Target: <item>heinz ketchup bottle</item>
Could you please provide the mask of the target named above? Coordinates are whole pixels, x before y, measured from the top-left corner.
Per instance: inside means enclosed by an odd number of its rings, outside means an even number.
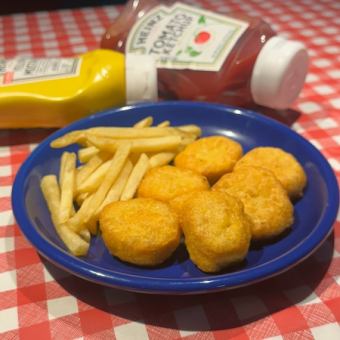
[[[308,54],[303,44],[277,36],[268,24],[260,19],[233,12],[227,16],[202,9],[171,1],[143,0],[130,0],[123,11],[102,38],[101,47],[132,53],[155,55],[158,72],[158,83],[159,93],[162,98],[211,101],[241,106],[250,106],[254,103],[276,109],[287,109],[297,97],[303,86],[308,66]]]

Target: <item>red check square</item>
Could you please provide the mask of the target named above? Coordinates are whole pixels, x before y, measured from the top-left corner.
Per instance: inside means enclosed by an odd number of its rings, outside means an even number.
[[[300,330],[307,329],[309,328],[307,323],[305,319],[298,308],[294,306],[291,307],[283,310],[282,310],[272,315],[272,317],[276,324],[282,334],[284,334]]]
[[[80,323],[81,321],[81,327],[84,333],[85,334],[89,335],[98,332],[111,328],[112,329],[113,328],[113,324],[111,316],[107,313],[103,311],[94,309],[89,310],[83,311],[79,313]]]
[[[19,333],[20,340],[24,340],[41,339],[47,340],[52,339],[50,329],[48,321],[36,324],[26,327],[20,328]]]
[[[40,259],[37,252],[32,248],[28,248],[26,249],[21,249],[16,251],[15,254],[16,268],[19,268],[38,263],[40,263]]]
[[[18,305],[22,305],[35,302],[42,301],[46,300],[47,297],[45,284],[43,282],[42,284],[34,285],[18,288],[17,294],[18,296],[17,302],[18,300]]]

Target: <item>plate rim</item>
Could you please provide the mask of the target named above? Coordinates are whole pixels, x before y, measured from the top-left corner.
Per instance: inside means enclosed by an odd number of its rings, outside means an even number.
[[[112,287],[139,292],[163,294],[193,294],[213,292],[252,284],[277,275],[291,268],[301,262],[315,251],[332,232],[339,205],[339,191],[336,177],[328,161],[319,150],[302,136],[282,123],[253,111],[227,105],[208,103],[181,101],[165,101],[156,103],[141,103],[103,111],[76,121],[56,131],[43,140],[26,159],[18,171],[13,184],[11,201],[14,216],[20,229],[27,239],[40,254],[56,265],[77,276],[87,280]],[[326,184],[329,202],[319,223],[319,227],[314,229],[308,236],[287,252],[284,257],[281,256],[256,267],[226,274],[215,275],[209,274],[205,277],[184,279],[180,280],[173,278],[155,278],[116,272],[85,262],[80,259],[57,247],[45,237],[32,225],[25,209],[24,196],[20,190],[24,185],[27,171],[36,156],[55,138],[73,129],[83,123],[105,116],[110,116],[125,111],[146,107],[155,108],[165,106],[182,106],[186,107],[205,106],[225,113],[240,114],[275,128],[284,129],[286,133],[312,151],[318,161],[318,165],[324,174],[323,178]],[[274,268],[268,266],[274,262]],[[245,277],[251,275],[251,281]]]

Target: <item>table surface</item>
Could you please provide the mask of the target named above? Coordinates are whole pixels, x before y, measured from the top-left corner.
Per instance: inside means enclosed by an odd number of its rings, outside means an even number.
[[[182,338],[201,339],[340,339],[340,215],[336,220],[333,233],[316,252],[301,264],[285,273],[261,283],[239,289],[206,295],[177,297],[145,295],[101,287],[69,275],[42,259],[22,235],[13,217],[10,202],[11,188],[17,170],[36,144],[49,134],[52,130],[37,129],[18,131],[0,130],[0,339],[48,339],[52,338],[61,339],[81,338],[88,339],[174,339]],[[201,1],[190,1],[223,13],[235,10],[262,17],[284,36],[302,41],[308,46],[311,59],[310,68],[305,86],[293,109],[301,114],[291,127],[305,137],[323,153],[340,180],[340,3],[334,0],[314,1],[237,0]],[[115,6],[20,14],[0,17],[0,55],[7,57],[26,55],[57,57],[78,54],[98,47],[100,36],[119,11]]]

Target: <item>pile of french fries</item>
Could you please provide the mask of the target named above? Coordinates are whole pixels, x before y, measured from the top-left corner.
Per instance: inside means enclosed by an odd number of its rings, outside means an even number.
[[[51,215],[51,219],[59,236],[70,252],[76,256],[84,256],[88,252],[91,234],[96,235],[98,226],[98,219],[101,211],[109,203],[120,200],[128,200],[133,198],[144,175],[151,168],[168,164],[172,161],[178,152],[201,135],[201,130],[197,125],[170,126],[170,121],[165,121],[153,127],[153,118],[150,116],[138,122],[132,127],[95,127],[84,130],[73,131],[53,141],[50,147],[61,148],[76,143],[82,146],[77,153],[64,152],[61,158],[59,176],[51,175],[44,176],[41,181],[41,188]],[[77,167],[77,157],[81,165]]]

